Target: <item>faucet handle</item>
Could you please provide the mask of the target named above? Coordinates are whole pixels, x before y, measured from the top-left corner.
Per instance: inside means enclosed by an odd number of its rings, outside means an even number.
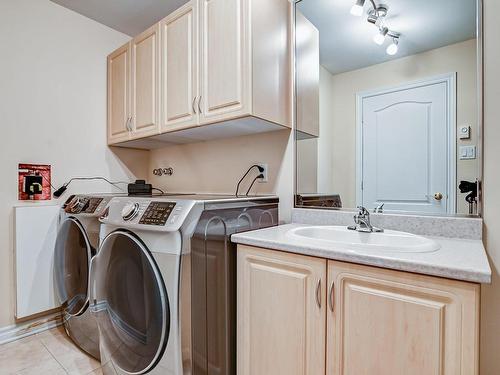
[[[359,210],[358,215],[361,216],[369,216],[369,212],[366,208],[362,206],[358,206],[357,209]]]

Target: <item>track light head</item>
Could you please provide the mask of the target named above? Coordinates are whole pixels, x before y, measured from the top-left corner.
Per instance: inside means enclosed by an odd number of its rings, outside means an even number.
[[[386,52],[389,55],[393,56],[393,55],[397,54],[398,50],[398,45],[399,43],[397,38],[393,38],[392,41],[392,43],[387,47]]]
[[[366,0],[356,0],[356,2],[352,7],[350,13],[354,16],[360,17],[363,13],[363,9],[365,1]]]

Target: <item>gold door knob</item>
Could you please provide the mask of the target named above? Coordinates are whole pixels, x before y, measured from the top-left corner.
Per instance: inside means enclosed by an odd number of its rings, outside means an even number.
[[[438,201],[441,201],[443,198],[443,194],[439,192],[434,194],[434,199]]]

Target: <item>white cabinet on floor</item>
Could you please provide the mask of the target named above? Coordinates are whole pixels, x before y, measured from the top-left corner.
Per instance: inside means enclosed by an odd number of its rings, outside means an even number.
[[[478,375],[479,302],[480,288],[477,284],[316,258],[239,245],[237,258],[238,280],[238,375],[306,374],[311,375],[396,375],[407,374]],[[316,291],[314,284],[316,280],[322,280],[318,300],[323,302],[315,305]],[[325,322],[323,310],[328,302]],[[325,278],[329,289],[323,287]]]

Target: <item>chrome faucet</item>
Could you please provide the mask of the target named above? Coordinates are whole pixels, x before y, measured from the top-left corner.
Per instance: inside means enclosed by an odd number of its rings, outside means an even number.
[[[383,232],[383,229],[377,228],[372,226],[370,220],[370,214],[368,210],[363,206],[359,206],[358,209],[359,210],[358,214],[354,216],[355,225],[349,226],[348,229],[354,231],[370,233],[378,233]]]
[[[386,203],[383,203],[379,205],[374,209],[374,211],[372,212],[377,213],[383,213],[383,208],[385,204]]]

